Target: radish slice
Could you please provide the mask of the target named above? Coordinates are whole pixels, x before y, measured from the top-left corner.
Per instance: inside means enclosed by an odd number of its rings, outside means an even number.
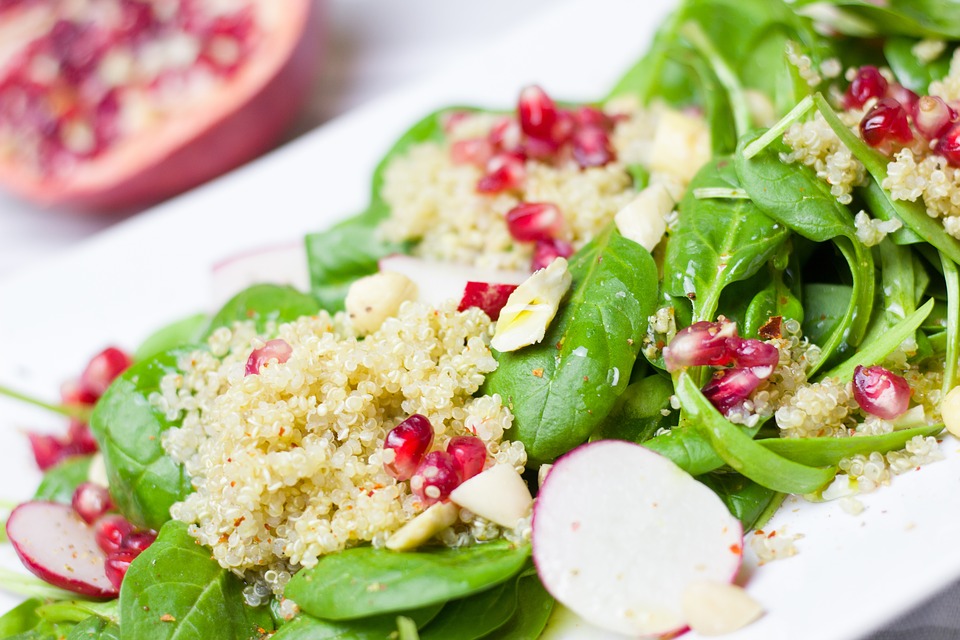
[[[703,581],[732,582],[740,565],[742,550],[742,527],[713,492],[665,458],[640,446],[620,441],[599,441],[579,447],[556,461],[546,478],[534,508],[532,541],[534,560],[543,585],[558,600],[588,622],[608,630],[633,636],[656,636],[678,631],[687,625],[682,606],[683,596],[690,584]]]
[[[214,265],[212,283],[212,306],[218,309],[236,294],[254,284],[268,283],[292,286],[302,291],[309,290],[309,273],[305,248],[302,242],[283,245],[258,248],[226,259]]]
[[[437,306],[450,299],[462,302],[468,282],[516,285],[526,280],[531,274],[526,271],[509,271],[489,269],[427,260],[407,255],[397,254],[381,259],[379,263],[380,271],[390,271],[403,274],[417,284],[420,292],[420,301]]]
[[[6,527],[7,536],[25,567],[42,579],[55,586],[87,596],[98,597],[114,597],[118,595],[118,590],[107,577],[105,571],[106,555],[97,544],[94,528],[84,523],[70,505],[49,502],[33,501],[19,505],[10,515]]]

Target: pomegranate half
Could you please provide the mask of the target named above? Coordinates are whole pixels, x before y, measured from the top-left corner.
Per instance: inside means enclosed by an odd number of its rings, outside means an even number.
[[[88,210],[127,210],[142,207],[188,189],[245,162],[272,147],[309,95],[321,56],[321,12],[317,0],[0,0],[0,184],[24,199],[44,206]]]

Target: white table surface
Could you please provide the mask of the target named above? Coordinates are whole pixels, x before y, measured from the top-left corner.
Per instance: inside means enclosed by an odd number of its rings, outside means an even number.
[[[486,0],[469,4],[444,0],[327,0],[328,45],[322,75],[310,105],[293,129],[292,138],[374,98],[387,93],[443,67],[447,67],[504,32],[533,19],[556,4],[545,0]],[[0,281],[65,251],[120,221],[124,217],[79,215],[41,210],[0,193]],[[868,640],[951,640],[960,638],[960,582],[946,593],[907,615],[885,629],[870,636]],[[852,588],[850,596],[856,599],[856,591]]]

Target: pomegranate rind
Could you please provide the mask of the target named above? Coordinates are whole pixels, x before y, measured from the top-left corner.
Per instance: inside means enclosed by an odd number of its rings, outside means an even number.
[[[26,568],[43,580],[55,586],[86,596],[101,598],[117,597],[119,591],[106,576],[105,569],[106,555],[97,543],[94,528],[85,524],[70,505],[41,501],[32,501],[20,505],[11,512],[6,525],[6,533],[16,553]]]
[[[582,445],[554,462],[535,503],[532,530],[533,558],[544,587],[561,603],[595,626],[635,637],[654,637],[677,632],[687,626],[682,611],[682,595],[690,583],[706,580],[732,582],[742,560],[742,527],[713,492],[664,457],[633,443],[609,440]]]
[[[124,139],[98,157],[84,163],[66,176],[43,177],[10,160],[0,161],[0,184],[19,197],[46,208],[64,208],[80,211],[125,211],[150,205],[203,183],[250,160],[271,148],[309,97],[322,55],[323,12],[320,0],[288,0],[280,11],[274,10],[275,24],[268,30],[260,47],[231,80],[188,110],[177,112],[152,129]],[[258,0],[256,4],[271,5],[270,0]]]

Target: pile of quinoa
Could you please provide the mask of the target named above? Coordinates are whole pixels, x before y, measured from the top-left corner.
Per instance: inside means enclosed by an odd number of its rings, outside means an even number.
[[[453,163],[450,147],[457,141],[486,136],[502,116],[486,113],[469,114],[453,121],[443,142],[426,142],[412,146],[408,151],[390,162],[385,171],[382,194],[391,212],[378,231],[385,237],[395,241],[419,241],[413,252],[421,257],[498,269],[527,269],[533,250],[529,243],[517,243],[511,236],[504,221],[505,214],[521,202],[548,202],[558,206],[564,218],[564,228],[560,238],[578,249],[599,233],[636,194],[628,167],[635,164],[650,170],[650,183],[665,183],[678,201],[696,167],[683,167],[684,176],[657,167],[651,153],[656,139],[658,121],[669,107],[659,104],[643,107],[633,98],[618,98],[604,106],[604,112],[616,121],[610,137],[617,159],[603,166],[581,169],[572,158],[556,165],[529,159],[526,163],[526,176],[522,190],[490,194],[477,193],[476,186],[484,172],[474,165]],[[709,159],[709,147],[702,149],[703,160]],[[707,136],[701,143],[708,145]]]
[[[190,354],[180,362],[183,373],[166,376],[153,400],[171,419],[183,417],[182,428],[167,430],[162,441],[167,454],[185,467],[195,491],[170,509],[173,518],[188,523],[191,535],[210,548],[218,564],[280,592],[293,570],[314,565],[320,556],[366,542],[381,547],[390,535],[425,508],[405,483],[399,483],[383,470],[383,441],[388,431],[414,413],[428,417],[435,429],[434,449],[442,449],[453,436],[475,434],[487,445],[488,464],[507,463],[521,471],[527,459],[522,444],[503,439],[513,417],[497,395],[474,397],[486,375],[497,366],[488,346],[493,324],[483,312],[474,308],[459,313],[452,300],[438,309],[408,301],[374,333],[359,340],[345,315],[321,313],[273,328],[268,334],[285,340],[293,349],[288,362],[267,361],[258,375],[245,375],[245,364],[252,350],[263,346],[266,336],[259,336],[250,322],[216,330],[206,348]],[[444,536],[449,544],[465,544],[501,533],[466,513],[458,530]]]

